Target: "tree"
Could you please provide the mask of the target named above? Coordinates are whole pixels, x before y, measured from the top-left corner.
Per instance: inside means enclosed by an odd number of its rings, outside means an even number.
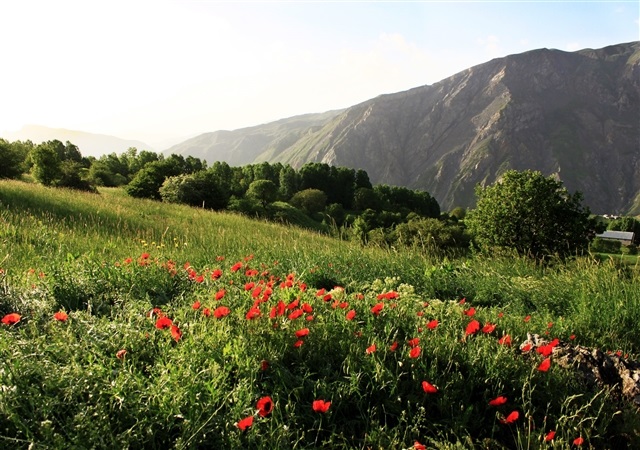
[[[16,142],[10,143],[4,139],[0,139],[0,160],[2,163],[0,166],[0,178],[18,178],[24,171],[24,165],[26,157],[26,153],[22,151],[22,146]]]
[[[218,185],[216,177],[213,172],[203,170],[192,174],[183,174],[166,178],[159,190],[160,195],[163,201],[173,203],[179,203],[202,207],[209,209],[223,209],[227,206],[229,198]]]
[[[52,186],[61,178],[62,174],[60,157],[56,143],[48,142],[44,142],[34,148],[30,155],[33,165],[31,169],[32,174],[36,181],[46,186]],[[54,141],[57,142],[62,145],[59,141]]]
[[[521,172],[513,170],[506,172],[500,181],[488,187],[476,186],[477,207],[468,213],[465,222],[478,244],[485,249],[494,247],[515,249],[520,255],[528,255],[540,260],[549,255],[559,255],[561,258],[587,249],[591,232],[588,208],[582,206],[582,195],[578,191],[571,196],[561,182],[550,177],[546,178],[539,172],[529,170]]]
[[[311,215],[311,214],[323,211],[325,208],[327,197],[325,193],[318,189],[306,189],[296,193],[291,199],[289,203],[297,208],[301,209]]]
[[[267,204],[272,202],[276,199],[278,188],[276,184],[272,181],[267,179],[259,179],[254,181],[250,184],[246,194],[247,197],[250,197],[260,201],[263,207],[266,207]]]
[[[634,244],[640,244],[640,222],[634,218],[629,216],[627,216],[616,219],[609,223],[607,230],[615,231],[634,232]]]

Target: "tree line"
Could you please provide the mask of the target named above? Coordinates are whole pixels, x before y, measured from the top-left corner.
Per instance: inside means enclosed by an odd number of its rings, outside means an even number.
[[[506,171],[495,184],[476,188],[477,206],[468,213],[464,208],[456,208],[448,213],[442,213],[436,200],[427,192],[403,187],[371,184],[367,171],[318,163],[307,163],[297,170],[289,165],[265,162],[237,167],[230,166],[225,162],[216,162],[210,167],[201,159],[173,154],[167,157],[157,153],[130,148],[124,153],[85,158],[75,144],[53,140],[36,145],[29,141],[9,142],[0,138],[0,178],[18,178],[29,172],[34,180],[47,186],[74,188],[97,192],[96,186],[121,187],[131,196],[216,210],[232,211],[255,217],[297,225],[329,233],[341,238],[358,240],[364,245],[374,245],[387,248],[411,247],[433,252],[458,250],[467,251],[470,247],[489,252],[505,249],[541,260],[551,255],[565,257],[582,253],[593,243],[593,252],[609,248],[593,237],[606,228],[634,232],[640,237],[640,222],[630,216],[608,223],[596,220],[582,203],[580,192],[569,194],[560,181],[533,171]],[[635,254],[637,242],[623,250]]]

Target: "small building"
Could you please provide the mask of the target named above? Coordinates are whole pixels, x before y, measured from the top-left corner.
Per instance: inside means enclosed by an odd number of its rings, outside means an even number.
[[[608,230],[601,234],[596,234],[596,238],[619,241],[623,245],[631,245],[634,240],[634,232],[612,231]]]

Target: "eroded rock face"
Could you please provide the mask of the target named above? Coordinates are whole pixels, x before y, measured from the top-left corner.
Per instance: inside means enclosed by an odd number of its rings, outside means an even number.
[[[558,365],[569,370],[573,370],[589,384],[604,387],[609,387],[623,399],[630,402],[640,410],[640,362],[630,361],[616,354],[607,354],[598,349],[593,349],[560,341],[553,347],[552,354],[553,361]],[[536,334],[529,334],[527,340],[521,344],[521,348],[528,344],[532,345],[531,352],[538,348],[550,344],[550,342]]]

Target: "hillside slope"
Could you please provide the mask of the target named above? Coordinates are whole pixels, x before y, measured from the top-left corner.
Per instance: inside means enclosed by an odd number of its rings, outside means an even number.
[[[473,189],[476,184],[492,183],[507,169],[533,169],[558,176],[571,191],[579,189],[594,212],[626,212],[640,191],[640,44],[634,43],[572,53],[544,49],[493,60],[459,73],[436,84],[376,98],[350,108],[318,132],[300,141],[275,159],[298,166],[310,160],[366,169],[374,183],[386,183],[426,189],[446,208],[473,205]]]
[[[583,192],[586,204],[596,213],[637,213],[640,190],[640,41],[595,50],[587,49],[576,52],[542,49],[495,59],[468,69],[432,85],[418,87],[404,92],[380,96],[344,110],[315,115],[300,116],[242,130],[208,133],[167,150],[203,158],[209,161],[223,160],[235,166],[261,161],[282,162],[298,167],[308,162],[322,162],[334,165],[366,169],[373,183],[383,183],[427,190],[436,198],[444,210],[457,206],[473,206],[475,185],[492,183],[507,169],[533,169],[560,178],[569,190]]]
[[[342,111],[330,111],[324,113],[300,115],[261,125],[231,131],[221,130],[202,134],[175,145],[164,151],[165,155],[176,154],[195,157],[206,160],[210,163],[217,161],[225,161],[231,165],[239,166],[261,161],[270,161],[277,157],[280,153],[293,145],[307,134],[317,131],[330,120]]]

